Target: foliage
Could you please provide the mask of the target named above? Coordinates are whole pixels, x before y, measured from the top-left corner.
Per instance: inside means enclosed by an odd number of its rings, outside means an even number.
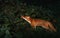
[[[0,5],[0,38],[56,38],[56,37],[58,38],[60,36],[58,35],[60,33],[59,28],[60,26],[59,25],[60,25],[59,23],[60,23],[60,20],[59,20],[60,18],[58,16],[57,12],[58,12],[58,10],[55,10],[55,8],[52,6],[50,9],[49,4],[48,7],[45,7],[45,6],[44,7],[41,5],[41,6],[27,5],[26,3],[22,2],[22,0],[20,1],[19,0],[16,0],[14,1],[14,0],[6,0],[4,2],[3,1],[1,1],[1,5]],[[45,31],[45,29],[43,29],[42,27],[37,27],[37,29],[35,30],[31,28],[30,24],[25,21],[26,21],[20,18],[21,15],[28,15],[31,16],[32,18],[44,19],[45,20],[51,21],[54,25],[56,27],[57,30],[57,33],[54,33],[54,32],[47,32],[47,31]],[[53,21],[52,20],[55,20],[56,22]],[[48,37],[48,36],[50,36]],[[58,37],[57,37],[58,36]]]

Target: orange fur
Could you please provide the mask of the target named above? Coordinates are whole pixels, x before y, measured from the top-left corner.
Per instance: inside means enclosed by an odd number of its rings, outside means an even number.
[[[36,28],[36,26],[40,26],[46,29],[46,30],[55,31],[56,33],[56,30],[52,24],[51,23],[51,22],[45,20],[39,19],[34,19],[29,16],[21,16],[21,18],[22,18],[28,22],[29,23],[30,23],[32,28]]]

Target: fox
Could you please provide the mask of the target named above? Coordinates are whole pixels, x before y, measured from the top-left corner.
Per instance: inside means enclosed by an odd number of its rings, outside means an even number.
[[[40,19],[36,19],[32,18],[29,16],[21,16],[21,18],[25,20],[30,24],[33,29],[36,29],[37,26],[41,26],[43,28],[47,30],[56,32],[56,28],[54,27],[52,23],[46,20]]]

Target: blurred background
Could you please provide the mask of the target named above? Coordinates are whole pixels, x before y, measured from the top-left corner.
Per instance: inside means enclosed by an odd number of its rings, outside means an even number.
[[[60,38],[60,1],[58,0],[0,0],[0,38]],[[37,27],[36,30],[32,29],[32,28],[29,23],[24,20],[21,18],[19,17],[22,15],[26,15],[30,16],[35,19],[35,18],[40,19],[42,19],[50,21],[57,30],[57,32],[49,32],[45,30],[45,29],[41,27]]]

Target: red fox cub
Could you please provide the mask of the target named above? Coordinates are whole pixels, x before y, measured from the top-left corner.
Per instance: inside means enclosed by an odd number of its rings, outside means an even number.
[[[47,30],[56,32],[56,30],[52,24],[48,21],[40,19],[34,19],[29,16],[21,16],[21,18],[25,20],[30,24],[31,24],[32,29],[33,28],[36,28],[36,26],[40,26],[46,29]]]

